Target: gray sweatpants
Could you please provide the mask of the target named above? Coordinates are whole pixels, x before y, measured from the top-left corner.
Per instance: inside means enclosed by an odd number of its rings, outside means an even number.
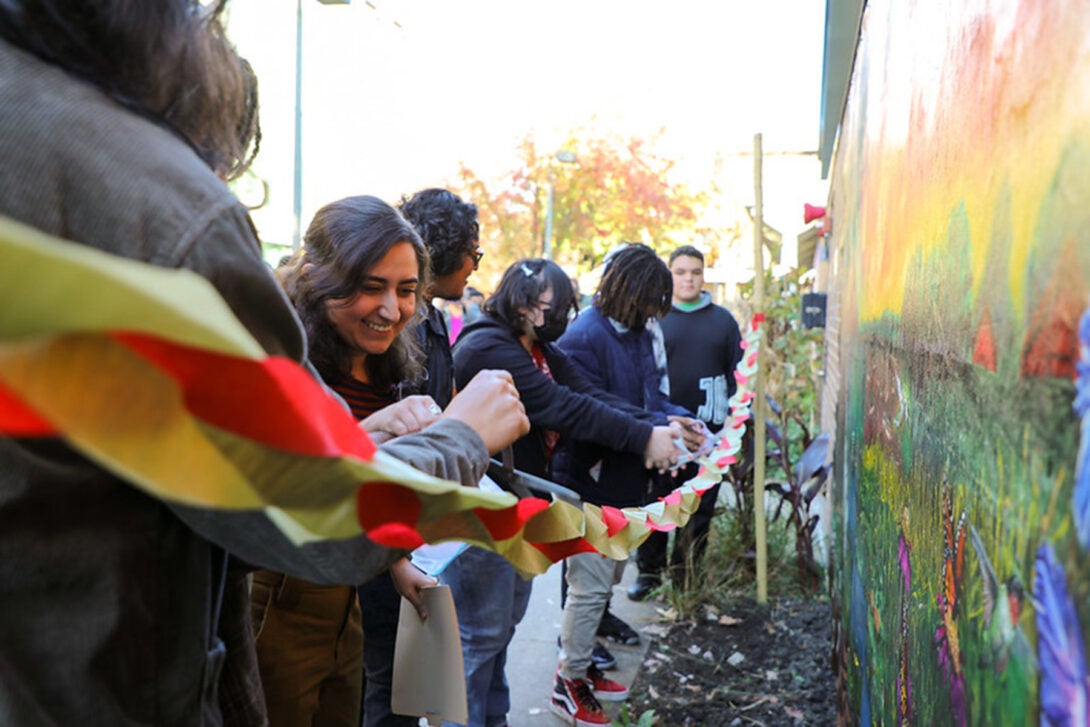
[[[567,679],[584,678],[590,665],[598,627],[614,586],[621,580],[627,560],[615,560],[595,552],[574,555],[566,559],[567,570],[566,577],[568,588],[561,629],[561,673]]]

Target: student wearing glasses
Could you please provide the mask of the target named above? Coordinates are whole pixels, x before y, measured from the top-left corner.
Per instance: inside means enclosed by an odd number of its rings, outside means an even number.
[[[423,323],[417,328],[417,339],[425,357],[425,375],[414,393],[429,394],[441,408],[445,408],[453,393],[453,367],[450,346],[451,336],[441,310],[434,304],[434,300],[461,301],[469,278],[478,267],[484,253],[479,247],[479,228],[477,208],[448,190],[437,188],[429,188],[401,200],[399,210],[417,231],[429,253],[431,282],[423,292]]]

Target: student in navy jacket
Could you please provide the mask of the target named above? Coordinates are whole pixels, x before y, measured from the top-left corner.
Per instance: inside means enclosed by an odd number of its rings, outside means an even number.
[[[531,474],[548,478],[550,458],[560,438],[582,437],[656,467],[668,467],[676,458],[675,431],[663,415],[643,410],[595,388],[552,342],[563,333],[576,304],[569,279],[558,264],[540,258],[517,262],[507,269],[494,295],[485,303],[483,315],[464,329],[454,348],[455,381],[461,387],[482,369],[504,369],[511,373],[531,423],[531,431],[513,444],[514,466]],[[470,727],[502,725],[510,703],[504,671],[507,646],[525,612],[531,585],[501,556],[472,546],[460,554],[439,577],[451,588],[458,611],[466,676]]]
[[[704,290],[704,255],[693,246],[683,246],[674,250],[668,259],[673,281],[673,304],[669,312],[660,322],[668,364],[670,400],[692,410],[714,432],[721,430],[729,414],[729,400],[736,391],[735,369],[742,356],[740,327],[728,309],[712,303],[710,293]],[[703,494],[698,510],[692,514],[688,523],[674,533],[674,543],[669,555],[669,573],[677,586],[696,574],[694,568],[702,559],[719,490],[718,484]],[[654,532],[639,546],[636,559],[640,574],[627,592],[631,600],[643,600],[660,584],[663,571],[667,569],[667,532]],[[696,475],[697,467],[692,463],[680,473],[676,481],[664,482],[659,477],[658,488],[651,494],[659,496]]]
[[[646,325],[650,318],[663,316],[669,309],[672,290],[671,273],[650,247],[632,243],[610,257],[592,306],[577,317],[557,343],[592,385],[654,415],[672,420],[687,440],[703,440],[692,432],[696,423],[685,409],[668,401],[661,388],[664,372],[656,362],[652,335]],[[575,724],[610,724],[600,709],[585,708],[584,685],[599,699],[620,700],[628,696],[626,687],[605,677],[592,662],[594,639],[614,585],[620,581],[626,561],[614,561],[596,553],[583,553],[567,558],[566,581],[568,588],[561,633],[561,661],[552,696],[552,709]],[[640,458],[577,435],[576,441],[567,441],[554,460],[553,474],[556,481],[576,490],[589,503],[622,507],[644,505],[649,495],[651,472]],[[695,449],[702,441],[687,441]]]

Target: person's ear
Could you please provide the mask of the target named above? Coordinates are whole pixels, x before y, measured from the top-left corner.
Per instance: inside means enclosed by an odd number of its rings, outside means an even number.
[[[314,264],[310,263],[304,263],[301,269],[301,275],[309,275],[314,268]]]

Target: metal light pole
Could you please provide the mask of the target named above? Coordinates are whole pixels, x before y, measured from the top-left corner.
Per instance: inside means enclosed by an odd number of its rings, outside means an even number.
[[[543,251],[543,258],[552,259],[553,227],[554,201],[553,158],[563,163],[573,164],[577,162],[576,154],[569,151],[558,151],[549,161],[548,173],[545,228]]]
[[[303,0],[297,0],[296,23],[295,111],[293,181],[293,224],[292,247],[293,251],[299,249],[301,245],[302,179],[302,79],[303,57]],[[323,5],[348,5],[352,0],[319,0]]]
[[[293,223],[292,246],[293,252],[301,247],[301,212],[302,190],[302,55],[303,25],[302,0],[297,0],[296,27],[295,105],[293,183]]]
[[[757,600],[761,605],[767,603],[767,528],[765,514],[765,452],[766,442],[765,402],[764,400],[766,375],[763,353],[764,345],[758,348],[758,360],[752,414],[754,437],[754,488],[753,492],[756,542]],[[754,214],[754,283],[753,308],[755,313],[764,313],[764,303],[763,162],[762,134],[758,133],[754,137],[754,191],[755,195]]]

